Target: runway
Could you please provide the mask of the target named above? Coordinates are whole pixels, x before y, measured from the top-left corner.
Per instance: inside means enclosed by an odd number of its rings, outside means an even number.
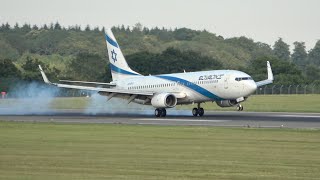
[[[313,128],[320,129],[320,113],[273,113],[243,112],[206,112],[205,116],[201,117],[193,117],[189,111],[180,110],[168,111],[168,117],[157,118],[153,116],[153,112],[149,111],[137,111],[134,113],[127,114],[123,112],[111,114],[106,113],[88,114],[79,110],[56,110],[38,114],[35,113],[27,115],[0,115],[0,121],[31,122],[43,122],[66,123],[95,123],[118,124],[154,125],[164,125],[169,126],[173,125],[178,126],[214,126],[233,127],[276,128]]]

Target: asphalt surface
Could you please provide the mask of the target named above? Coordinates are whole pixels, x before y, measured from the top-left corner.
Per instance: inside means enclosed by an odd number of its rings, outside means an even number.
[[[67,123],[96,123],[119,124],[130,124],[153,125],[172,125],[195,126],[212,126],[235,127],[245,127],[278,128],[313,128],[320,129],[320,113],[268,113],[246,112],[205,112],[204,117],[193,117],[189,111],[179,110],[167,111],[167,117],[155,118],[152,111],[137,111],[128,113],[124,112],[120,112],[111,114],[105,113],[86,113],[79,110],[55,110],[55,111],[36,113],[15,115],[5,114],[0,115],[0,121],[34,122],[44,122]]]

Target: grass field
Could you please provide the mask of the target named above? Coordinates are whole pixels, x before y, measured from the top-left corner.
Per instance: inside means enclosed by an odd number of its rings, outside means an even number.
[[[320,130],[270,129],[221,128],[203,127],[132,126],[128,125],[105,125],[33,123],[0,122],[0,179],[115,179],[258,179],[320,179]]]
[[[257,96],[251,96],[246,102],[242,103],[245,107],[245,111],[276,112],[316,112],[320,113],[320,95],[262,95]],[[80,109],[85,107],[89,102],[91,98],[67,98],[67,101],[64,97],[63,99],[59,98],[52,102],[51,106],[55,108],[59,108],[74,109],[72,108]],[[223,111],[234,111],[236,107],[226,108],[222,108],[218,106],[214,103],[209,102],[202,105],[206,110]],[[177,106],[177,109],[191,109],[196,105],[183,105],[181,106]],[[99,108],[99,103],[96,107]],[[126,105],[126,103],[123,104]]]

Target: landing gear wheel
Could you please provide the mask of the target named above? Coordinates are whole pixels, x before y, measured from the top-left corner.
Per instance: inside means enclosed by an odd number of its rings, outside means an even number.
[[[200,107],[200,103],[198,103],[197,108],[193,108],[192,113],[194,117],[195,115],[195,117],[199,115],[201,118],[204,114],[204,109]]]
[[[159,116],[164,117],[166,116],[166,109],[161,109],[161,115]]]
[[[244,108],[243,107],[240,103],[237,107],[237,111],[243,111]]]
[[[158,117],[165,117],[166,115],[166,109],[162,108],[164,109],[157,108],[156,110],[155,108],[155,116]]]
[[[199,112],[198,114],[198,109],[197,108],[193,108],[192,112],[193,116],[196,116],[194,117],[198,116]]]
[[[159,108],[155,109],[155,115],[156,117],[160,117],[162,113],[161,109],[157,109]]]
[[[204,114],[204,109],[203,108],[199,108],[198,111],[199,116],[202,117]]]

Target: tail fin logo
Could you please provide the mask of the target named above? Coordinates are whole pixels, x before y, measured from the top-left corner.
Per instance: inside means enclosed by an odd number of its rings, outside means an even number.
[[[114,64],[117,60],[117,54],[114,50],[114,48],[111,52],[112,60],[113,58]]]

